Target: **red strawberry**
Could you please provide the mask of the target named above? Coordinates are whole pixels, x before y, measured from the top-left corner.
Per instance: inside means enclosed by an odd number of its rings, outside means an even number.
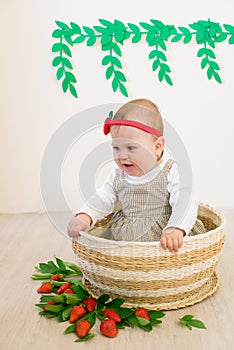
[[[83,300],[83,302],[87,311],[87,312],[91,312],[95,309],[96,305],[96,300],[93,298],[87,298]]]
[[[91,328],[91,324],[86,320],[81,320],[83,321],[78,322],[76,326],[76,333],[79,338],[84,338],[86,336],[90,329]]]
[[[103,315],[110,319],[115,321],[116,323],[121,322],[121,319],[117,312],[111,309],[107,309],[103,311]]]
[[[44,307],[44,312],[48,312],[48,310],[46,308],[47,305],[57,305],[57,303],[51,300],[49,301],[48,301],[46,305]]]
[[[114,338],[118,333],[118,329],[117,329],[115,321],[111,319],[109,319],[101,322],[100,328],[100,332],[107,337],[112,338]]]
[[[63,294],[65,290],[71,287],[71,284],[66,282],[64,283],[63,283],[61,287],[58,289],[57,294]]]
[[[46,282],[42,284],[37,290],[38,293],[52,293],[52,287],[50,283],[51,282]]]
[[[71,288],[67,288],[64,292],[64,294],[75,294],[75,293]]]
[[[79,319],[83,317],[86,313],[86,311],[83,307],[83,306],[78,305],[80,306],[73,306],[73,307],[70,313],[70,319],[69,317],[70,323],[74,323],[75,322]]]
[[[50,279],[56,281],[61,281],[63,279],[63,275],[59,274],[55,274],[57,275],[52,275]]]
[[[135,311],[135,315],[138,317],[144,318],[150,321],[150,318],[148,312],[145,308],[139,308]]]

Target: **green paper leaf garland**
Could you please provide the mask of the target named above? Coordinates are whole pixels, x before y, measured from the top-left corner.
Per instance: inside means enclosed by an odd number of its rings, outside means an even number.
[[[52,32],[52,36],[56,41],[52,46],[52,51],[55,55],[52,61],[52,66],[56,68],[56,78],[61,81],[63,92],[70,91],[71,95],[77,98],[78,96],[75,85],[77,81],[73,73],[72,56],[72,47],[77,44],[81,44],[85,43],[88,48],[96,44],[101,45],[101,49],[105,54],[101,62],[103,66],[106,66],[105,76],[107,80],[111,80],[111,85],[114,92],[118,91],[122,94],[127,97],[128,93],[126,87],[127,79],[123,71],[122,56],[121,47],[129,38],[132,44],[137,44],[144,39],[150,49],[148,57],[152,62],[152,70],[157,73],[158,80],[167,84],[173,87],[173,82],[171,76],[171,71],[166,54],[168,50],[169,45],[195,43],[198,45],[197,57],[201,60],[200,64],[202,70],[206,71],[207,78],[216,82],[222,85],[222,80],[219,74],[220,67],[216,60],[215,50],[217,44],[225,41],[230,45],[234,44],[234,26],[230,24],[222,24],[209,20],[199,20],[186,26],[178,26],[165,24],[161,21],[156,19],[150,19],[150,22],[128,23],[126,24],[121,21],[116,19],[112,20],[99,19],[99,24],[92,26],[81,26],[73,21],[68,24],[58,20],[55,21],[57,28]]]

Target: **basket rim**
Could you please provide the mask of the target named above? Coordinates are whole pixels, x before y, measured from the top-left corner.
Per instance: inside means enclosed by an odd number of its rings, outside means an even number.
[[[132,246],[130,245],[139,246],[160,246],[160,241],[143,242],[127,241],[119,241],[109,240],[105,238],[97,237],[93,236],[86,232],[80,230],[80,234],[78,238],[79,239],[73,240],[79,243],[81,237],[82,237],[88,240],[92,240],[94,242],[99,242],[99,243],[103,242],[107,246],[108,244],[114,246],[118,247],[123,246]],[[204,207],[210,210],[215,214],[220,217],[221,221],[221,224],[217,227],[216,228],[205,233],[193,236],[185,236],[184,239],[184,243],[193,241],[200,240],[204,237],[207,237],[224,228],[226,220],[225,219],[224,215],[218,210],[214,209],[211,205],[201,202],[199,202],[199,206]]]

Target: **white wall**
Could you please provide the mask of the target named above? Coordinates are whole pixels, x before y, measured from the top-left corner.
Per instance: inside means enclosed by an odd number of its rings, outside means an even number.
[[[0,179],[0,212],[6,213],[44,211],[40,190],[40,171],[41,161],[45,148],[56,129],[76,113],[93,106],[107,103],[128,101],[119,93],[113,93],[109,82],[105,78],[105,68],[100,65],[102,55],[99,46],[87,48],[84,44],[74,48],[74,56],[73,63],[77,70],[79,99],[74,99],[71,95],[63,93],[60,85],[55,78],[55,70],[51,65],[52,58],[51,47],[53,43],[51,34],[55,26],[54,20],[68,22],[73,21],[83,25],[91,26],[98,23],[98,18],[112,19],[116,18],[126,22],[147,21],[151,18],[160,19],[165,23],[185,26],[197,20],[210,18],[216,22],[233,24],[233,0],[199,0],[192,2],[180,0],[171,3],[153,0],[146,0],[140,4],[134,1],[119,0],[115,2],[107,0],[97,1],[71,1],[52,0],[48,1],[6,0],[0,2],[1,50],[1,80]],[[158,82],[151,69],[151,63],[147,58],[149,50],[143,43],[134,46],[129,42],[123,48],[124,72],[128,79],[127,87],[130,99],[143,96],[154,100],[159,106],[163,115],[176,129],[187,147],[193,166],[198,198],[219,208],[234,208],[234,188],[233,181],[234,175],[233,108],[234,74],[234,45],[220,44],[216,48],[217,60],[221,67],[222,85],[207,79],[205,72],[200,69],[200,60],[196,58],[197,46],[194,42],[187,45],[180,44],[168,45],[169,64],[173,71],[174,88]],[[69,189],[73,184],[64,185]]]

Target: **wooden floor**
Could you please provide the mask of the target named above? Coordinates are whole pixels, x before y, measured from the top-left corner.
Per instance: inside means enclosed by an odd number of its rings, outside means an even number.
[[[75,261],[71,248],[71,242],[55,229],[45,214],[0,215],[0,270],[1,274],[0,291],[0,350],[36,350],[47,349],[54,350],[75,349],[128,350],[165,350],[169,349],[182,350],[186,349],[193,350],[234,350],[234,266],[233,262],[234,254],[234,212],[228,211],[223,211],[227,220],[226,229],[227,235],[223,254],[217,270],[220,276],[221,284],[216,293],[202,302],[188,308],[166,312],[162,325],[155,329],[150,334],[138,329],[129,329],[121,330],[116,338],[108,339],[99,334],[88,343],[74,343],[75,334],[64,335],[63,332],[68,323],[59,323],[54,319],[48,320],[38,315],[38,309],[33,305],[40,301],[36,290],[40,282],[31,280],[30,276],[34,271],[34,267],[40,262],[44,262],[53,259],[54,255],[68,261]],[[194,329],[190,331],[179,324],[178,319],[186,314],[192,314],[203,321],[207,325],[207,330]],[[97,326],[94,332],[99,333]]]

